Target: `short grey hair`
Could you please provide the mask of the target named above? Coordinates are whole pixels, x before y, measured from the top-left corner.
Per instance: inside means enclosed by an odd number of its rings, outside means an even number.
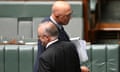
[[[44,35],[45,35],[53,37],[57,37],[58,38],[59,33],[57,27],[56,28],[55,24],[51,23],[53,22],[47,21],[42,23],[39,25],[44,27],[44,33],[43,31]]]

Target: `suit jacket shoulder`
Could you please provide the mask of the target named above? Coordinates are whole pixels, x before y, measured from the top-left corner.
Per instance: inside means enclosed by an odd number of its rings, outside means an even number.
[[[40,62],[39,62],[41,67],[38,69],[42,72],[44,72],[44,71],[45,70],[48,70],[46,71],[45,72],[80,72],[80,65],[78,56],[76,50],[75,46],[70,42],[59,41],[51,45],[47,48],[45,52],[43,52],[43,53],[40,57]],[[44,68],[45,68],[44,70],[43,69]]]

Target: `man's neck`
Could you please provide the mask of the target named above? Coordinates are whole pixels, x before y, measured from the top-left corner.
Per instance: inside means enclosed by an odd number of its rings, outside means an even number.
[[[55,24],[58,25],[56,26],[60,28],[58,29],[61,29],[62,25],[58,24],[55,19],[51,16],[50,17],[51,21]]]

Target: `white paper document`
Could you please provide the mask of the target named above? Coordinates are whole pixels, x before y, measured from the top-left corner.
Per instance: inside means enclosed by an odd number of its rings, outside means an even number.
[[[82,62],[86,62],[88,59],[87,51],[86,48],[87,50],[86,41],[84,40],[80,40],[80,38],[78,37],[76,38],[72,38],[71,40],[75,45],[77,48],[78,53],[81,64]]]

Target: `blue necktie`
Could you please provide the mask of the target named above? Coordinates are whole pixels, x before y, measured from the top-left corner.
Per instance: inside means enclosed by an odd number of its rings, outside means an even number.
[[[66,33],[62,25],[60,31],[59,29],[60,34],[59,39],[63,41],[70,41],[69,38],[68,34]]]

